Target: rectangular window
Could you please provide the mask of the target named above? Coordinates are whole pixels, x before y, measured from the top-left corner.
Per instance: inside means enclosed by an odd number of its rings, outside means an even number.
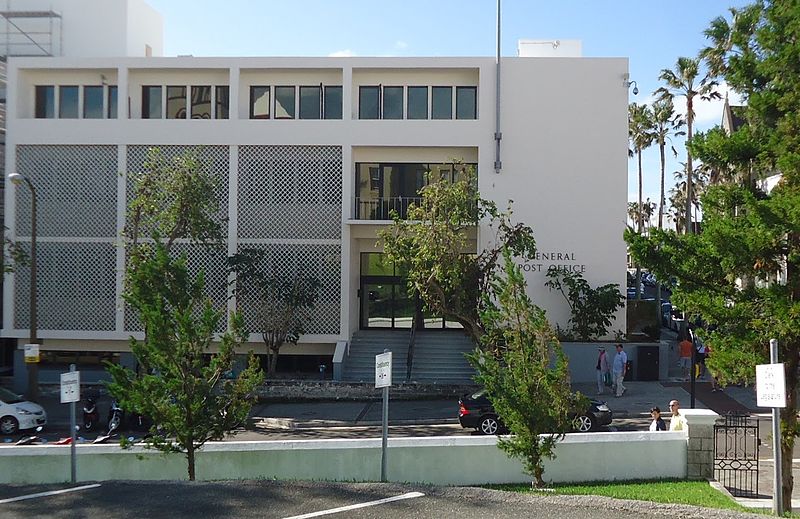
[[[103,86],[85,86],[83,89],[83,118],[88,119],[103,119]]]
[[[432,89],[432,119],[452,119],[452,87],[438,87],[434,86]]]
[[[403,119],[403,87],[389,86],[383,88],[383,119]]]
[[[186,98],[187,90],[186,86],[167,86],[167,94],[166,117],[169,119],[187,119],[187,102]]]
[[[117,105],[117,91],[118,93],[117,86],[108,86],[108,89],[107,117],[110,119],[116,119],[118,110]]]
[[[54,86],[35,86],[35,118],[55,118],[55,93]]]
[[[59,118],[78,118],[79,92],[79,86],[59,86]]]
[[[270,115],[270,86],[250,86],[250,119],[269,119]]]
[[[159,119],[163,117],[162,108],[162,86],[142,86],[142,119]]]
[[[216,106],[215,111],[215,119],[229,119],[229,86],[217,86],[215,94],[216,94],[215,103]]]
[[[380,104],[379,100],[380,96],[380,87],[376,86],[361,86],[359,89],[359,119],[379,119],[379,115]]]
[[[301,86],[299,91],[300,97],[300,106],[299,115],[300,119],[320,119],[321,113],[321,102],[322,90],[320,86]]]
[[[341,86],[326,86],[324,90],[324,119],[342,119],[342,99],[343,95]]]
[[[477,105],[477,96],[476,87],[456,87],[456,119],[476,119]]]
[[[295,119],[295,86],[275,86],[275,119]]]
[[[428,86],[409,86],[407,90],[408,119],[428,119]]]
[[[211,94],[212,90],[211,86],[191,86],[191,119],[211,119]]]

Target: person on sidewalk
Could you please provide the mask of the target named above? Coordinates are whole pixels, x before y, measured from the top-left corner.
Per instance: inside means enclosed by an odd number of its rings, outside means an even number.
[[[702,338],[695,332],[693,341],[696,352],[697,373],[696,377],[700,379],[704,378],[706,373],[706,366],[705,361],[707,350],[706,346]]]
[[[598,357],[596,366],[598,395],[603,394],[605,385],[609,382],[610,384],[611,370],[610,362],[608,359],[605,346],[598,346]]]
[[[678,400],[673,399],[669,403],[669,408],[672,414],[670,424],[669,431],[684,431],[688,429],[688,426],[685,418],[680,414],[679,410],[680,408]]]
[[[679,342],[679,351],[680,357],[679,361],[682,372],[682,376],[685,381],[689,380],[691,365],[691,361],[693,344],[685,334],[683,340]]]
[[[624,352],[622,344],[616,344],[616,354],[613,363],[613,369],[615,388],[615,397],[621,397],[626,390],[625,386],[623,384],[623,380],[626,374],[627,368],[627,357],[626,352]]]
[[[661,417],[661,412],[659,407],[656,406],[651,408],[650,412],[652,420],[649,427],[649,431],[666,431],[666,425],[664,421]]]

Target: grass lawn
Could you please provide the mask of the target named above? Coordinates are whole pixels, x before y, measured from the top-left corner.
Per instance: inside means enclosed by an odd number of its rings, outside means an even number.
[[[678,504],[684,504],[741,511],[754,511],[741,506],[722,493],[710,486],[708,482],[698,481],[668,480],[670,481],[630,482],[612,482],[577,484],[559,484],[552,487],[553,491],[542,491],[534,490],[528,485],[499,485],[490,487],[499,490],[521,492],[531,492],[567,495],[596,495],[614,498]]]

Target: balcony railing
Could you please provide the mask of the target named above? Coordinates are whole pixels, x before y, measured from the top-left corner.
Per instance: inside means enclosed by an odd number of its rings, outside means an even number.
[[[356,196],[355,203],[355,219],[360,220],[391,220],[391,211],[396,211],[402,219],[407,217],[408,209],[411,204],[419,205],[421,201],[421,197],[403,197],[373,198],[367,199]]]

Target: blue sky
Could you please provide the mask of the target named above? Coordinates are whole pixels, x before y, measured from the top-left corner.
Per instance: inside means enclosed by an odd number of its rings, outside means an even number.
[[[317,56],[340,55],[373,56],[493,56],[495,52],[496,0],[295,0],[291,2],[270,0],[147,0],[164,17],[165,55],[191,54],[195,56]],[[695,56],[705,43],[702,32],[714,17],[727,14],[728,7],[740,7],[751,2],[742,0],[549,0],[502,0],[502,55],[515,56],[518,39],[580,39],[583,45],[583,55],[589,57],[629,57],[631,79],[637,81],[640,93],[630,99],[640,103],[650,100],[649,94],[660,86],[658,76],[661,69],[672,67],[679,56]],[[658,199],[659,152],[653,147],[644,156],[645,196]],[[697,109],[697,127],[702,130],[718,123],[721,117],[721,104],[702,103]],[[637,184],[635,161],[629,163],[629,200],[636,200]],[[679,167],[675,159],[667,166],[667,187],[673,184],[671,172]]]

